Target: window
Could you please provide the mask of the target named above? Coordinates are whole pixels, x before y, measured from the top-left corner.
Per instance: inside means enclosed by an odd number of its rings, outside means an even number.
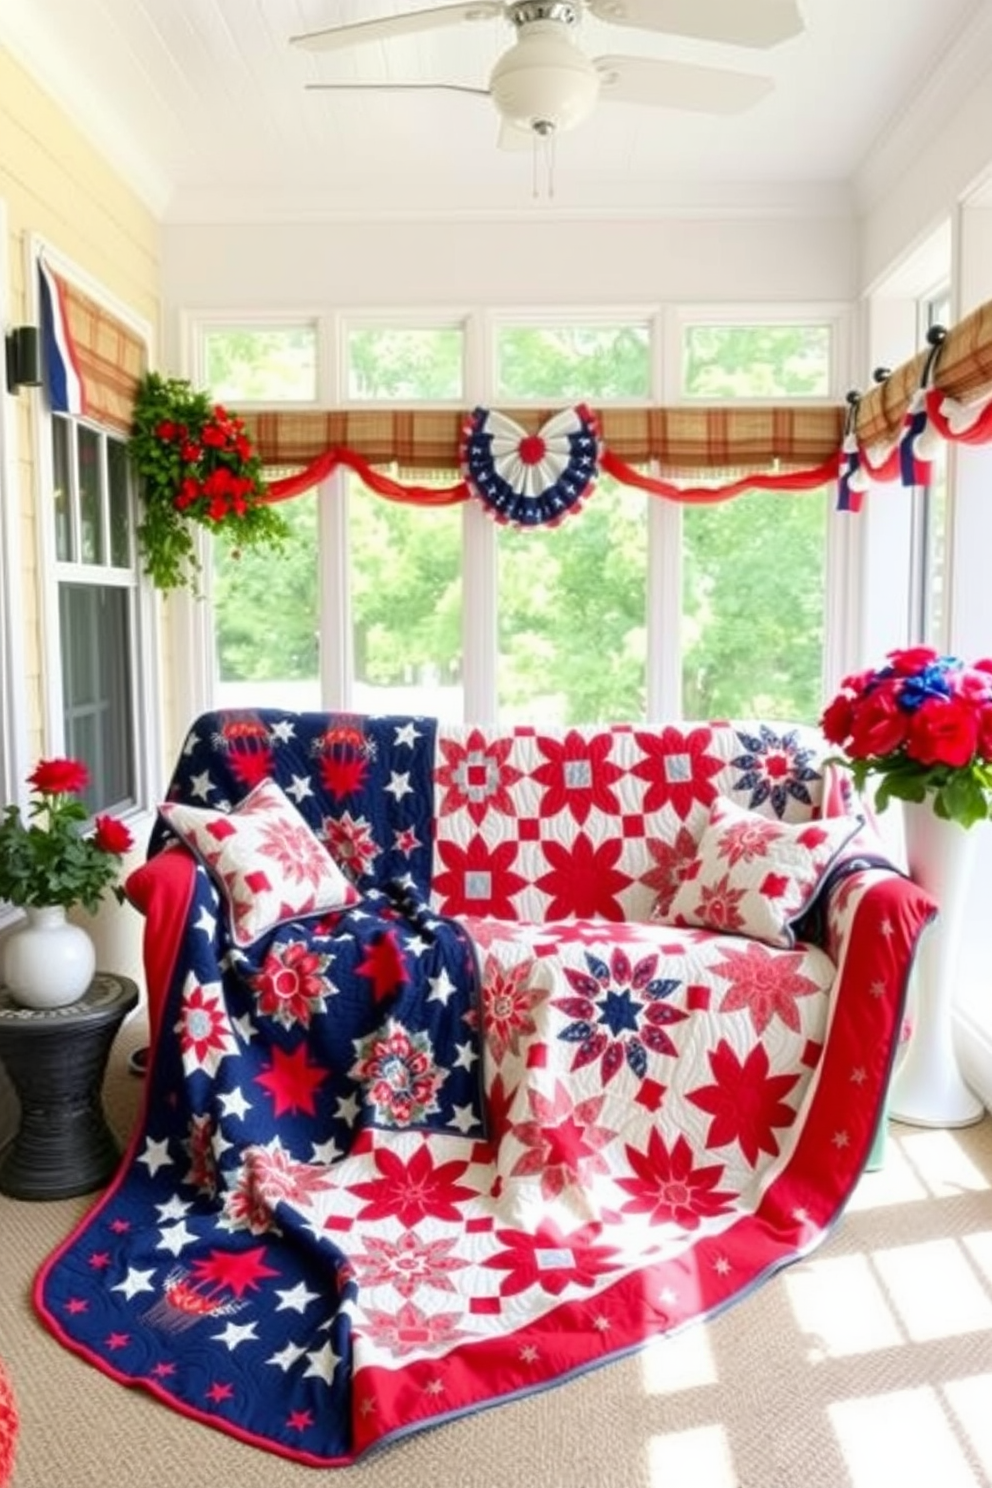
[[[681,634],[683,712],[692,717],[772,718],[813,722],[822,709],[828,491],[809,493],[751,492],[719,505],[686,506],[683,511],[683,604]],[[831,327],[825,324],[752,323],[735,325],[686,325],[683,336],[682,390],[684,397],[709,401],[818,398],[830,393]]]
[[[824,398],[830,395],[832,334],[829,324],[697,324],[684,327],[682,396],[711,402],[731,398],[748,400],[815,397]]]
[[[496,397],[520,401],[549,400],[560,403],[612,400],[648,399],[651,391],[651,328],[646,322],[622,324],[586,325],[500,325],[496,333]]]
[[[522,531],[487,520],[473,501],[425,509],[373,495],[353,474],[338,473],[323,489],[285,503],[294,536],[285,556],[215,557],[213,592],[219,702],[427,713],[458,721],[578,723],[663,716],[816,719],[822,704],[827,534],[832,493],[756,493],[715,505],[685,506],[615,484],[603,475],[579,512],[555,526]],[[387,319],[321,320],[348,403],[498,406],[642,405],[656,399],[662,365],[660,316],[524,317],[478,315],[438,325]],[[729,321],[685,322],[676,343],[682,358],[666,379],[686,400],[804,399],[832,394],[836,327],[831,320]],[[392,471],[401,482],[452,485],[454,474]],[[242,389],[228,385],[225,399],[236,410]],[[262,364],[252,370],[252,387],[268,374]]]
[[[346,381],[348,399],[403,402],[460,400],[463,396],[464,335],[460,327],[411,327],[387,326],[350,326],[345,335]]]
[[[205,381],[218,401],[263,402],[313,402],[317,393],[317,333],[314,324],[254,328],[218,325],[205,327],[203,333],[203,358]]]
[[[53,500],[61,682],[61,716],[64,752],[87,763],[90,779],[84,802],[92,812],[127,809],[139,801],[138,737],[134,672],[138,643],[133,499],[125,441],[117,436],[58,413],[52,417]]]
[[[913,521],[916,558],[913,566],[919,576],[918,593],[914,605],[915,613],[911,618],[911,634],[942,651],[946,644],[946,601],[944,580],[946,556],[947,500],[947,445],[940,439],[932,463],[929,483],[915,490]],[[922,341],[934,326],[946,328],[950,325],[951,309],[949,291],[943,291],[926,298],[921,304]]]
[[[289,542],[278,556],[249,548],[237,556],[222,544],[214,545],[213,598],[214,602],[217,700],[223,706],[280,706],[296,709],[317,709],[321,706],[318,535],[318,492],[312,491],[286,502],[282,511],[290,530]],[[287,472],[269,471],[270,480]]]

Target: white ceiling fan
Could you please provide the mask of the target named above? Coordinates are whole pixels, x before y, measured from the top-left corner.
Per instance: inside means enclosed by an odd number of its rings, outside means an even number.
[[[316,51],[331,51],[471,22],[495,19],[509,23],[516,31],[516,42],[498,59],[485,88],[444,81],[309,83],[309,89],[410,91],[445,90],[491,98],[502,122],[499,145],[512,149],[571,129],[588,117],[600,99],[716,114],[737,114],[763,98],[772,88],[772,79],[747,72],[634,56],[588,57],[572,38],[585,12],[602,22],[648,31],[755,49],[771,47],[800,33],[804,27],[797,0],[574,0],[479,0],[475,3],[447,5],[328,28],[289,38],[292,45]]]

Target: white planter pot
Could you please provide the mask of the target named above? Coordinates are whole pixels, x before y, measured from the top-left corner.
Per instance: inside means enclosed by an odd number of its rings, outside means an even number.
[[[936,920],[923,931],[914,972],[915,1004],[908,1050],[893,1079],[888,1112],[896,1120],[924,1126],[959,1127],[979,1121],[985,1113],[983,1104],[966,1085],[960,1073],[953,1043],[952,1006],[966,891],[981,827],[966,828],[936,816],[928,803],[903,803],[907,864],[913,879],[934,898],[940,909]]]
[[[95,950],[92,940],[85,930],[67,920],[63,906],[27,907],[25,922],[10,933],[3,945],[3,980],[14,1001],[27,1008],[41,1010],[60,1007],[77,1001],[89,987],[95,971]]]

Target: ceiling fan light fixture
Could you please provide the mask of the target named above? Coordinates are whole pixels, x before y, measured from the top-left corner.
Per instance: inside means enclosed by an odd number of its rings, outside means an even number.
[[[522,27],[516,44],[498,60],[489,79],[489,92],[502,118],[514,127],[544,135],[573,128],[591,114],[599,96],[600,76],[592,62],[562,32],[560,22],[536,21]]]

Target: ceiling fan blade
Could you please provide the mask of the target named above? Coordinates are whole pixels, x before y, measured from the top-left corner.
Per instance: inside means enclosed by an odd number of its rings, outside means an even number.
[[[444,6],[329,28],[289,37],[290,44],[309,50],[334,50],[358,44],[436,29],[466,21],[498,18],[506,15],[504,5],[496,0],[476,0],[478,2]]]
[[[312,82],[304,85],[307,91],[373,91],[388,92],[441,91],[454,92],[487,98],[491,96],[487,89],[443,82],[396,82],[380,81],[378,82]]]
[[[801,33],[805,26],[796,0],[587,0],[588,9],[594,16],[605,22],[710,41],[757,48],[771,47]]]
[[[744,111],[772,91],[773,82],[770,78],[720,69],[627,56],[604,56],[594,60],[602,79],[600,99],[712,114],[732,114]]]

